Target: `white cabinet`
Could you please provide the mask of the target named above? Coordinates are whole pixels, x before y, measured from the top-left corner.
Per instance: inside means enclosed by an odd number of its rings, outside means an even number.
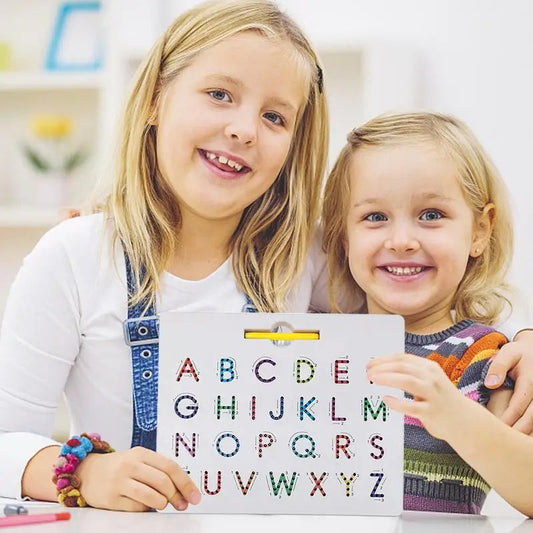
[[[100,162],[98,152],[99,106],[102,88],[101,77],[98,73],[66,74],[24,72],[20,73],[0,73],[0,225],[26,224],[30,226],[53,223],[59,203],[79,202],[92,186]],[[70,116],[75,126],[74,136],[76,142],[89,151],[89,157],[82,166],[64,181],[68,190],[67,198],[58,198],[56,205],[53,198],[44,201],[42,190],[50,186],[48,176],[33,169],[23,154],[22,143],[33,142],[29,133],[30,117],[44,113],[56,113]],[[48,207],[49,217],[43,215]]]
[[[45,59],[61,2],[57,0],[31,0],[23,2],[8,0],[2,3],[0,22],[0,39],[9,49],[11,68],[0,70],[0,227],[47,227],[55,223],[57,208],[62,204],[78,204],[91,189],[102,167],[99,139],[103,121],[101,110],[102,95],[104,91],[104,74],[100,71],[74,72],[48,71],[44,69]],[[30,123],[33,117],[43,114],[67,115],[71,119],[74,127],[69,144],[70,152],[82,146],[88,153],[86,161],[65,181],[67,192],[66,197],[57,197],[56,202],[51,194],[54,180],[35,170],[23,153],[23,144],[38,145],[38,141],[30,134]]]
[[[21,144],[27,137],[29,120],[32,115],[43,112],[63,113],[74,117],[77,139],[91,150],[91,158],[74,174],[68,203],[75,207],[85,200],[99,178],[108,179],[113,167],[111,163],[123,104],[133,73],[157,37],[179,12],[197,2],[174,0],[102,0],[104,66],[101,71],[73,73],[47,72],[43,68],[46,53],[60,0],[2,0],[0,21],[0,40],[9,42],[13,51],[14,70],[0,72],[0,316],[4,297],[23,256],[28,253],[40,234],[56,222],[58,205],[40,206],[38,187],[42,184],[22,155]],[[421,80],[420,59],[416,50],[402,43],[383,43],[369,35],[354,39],[346,23],[343,31],[337,33],[334,25],[316,27],[309,12],[308,2],[285,0],[296,20],[302,23],[317,47],[322,61],[331,114],[330,164],[334,160],[349,131],[372,115],[394,108],[420,106]]]
[[[86,197],[103,170],[102,132],[107,129],[103,105],[106,88],[105,71],[69,72],[49,72],[44,69],[45,59],[60,3],[60,0],[2,0],[0,8],[0,42],[7,43],[10,51],[11,69],[0,70],[0,320],[9,287],[24,257],[33,247],[45,230],[57,222],[59,202],[55,203],[50,195],[52,186],[45,176],[39,176],[23,155],[22,145],[30,139],[29,123],[32,117],[39,114],[58,114],[71,116],[74,125],[73,146],[82,145],[89,151],[89,156],[83,165],[72,174],[68,186],[68,196],[60,202],[76,206]],[[49,195],[45,206],[43,200],[43,194]]]

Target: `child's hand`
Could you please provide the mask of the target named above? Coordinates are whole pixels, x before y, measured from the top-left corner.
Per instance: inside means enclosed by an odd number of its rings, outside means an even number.
[[[72,207],[63,207],[57,210],[56,222],[58,223],[68,219],[80,217],[81,213],[80,209]]]
[[[430,434],[436,438],[447,440],[450,431],[457,431],[455,416],[464,406],[464,397],[451,382],[442,369],[436,362],[409,354],[400,354],[372,359],[367,366],[367,376],[369,380],[376,384],[400,389],[412,395],[415,401],[388,396],[382,397],[387,406],[406,415],[419,419]]]
[[[496,388],[501,386],[507,373],[515,382],[515,388],[507,408],[501,416],[503,422],[526,434],[533,434],[533,330],[524,330],[515,336],[515,340],[503,346],[495,356],[489,367],[485,383],[488,388]]]
[[[145,511],[153,508],[161,510],[170,502],[176,510],[186,510],[188,503],[197,504],[200,500],[200,493],[190,478],[174,461],[146,448],[136,447],[129,450],[100,455],[93,452],[81,463],[76,472],[81,482],[80,490],[88,505],[98,508],[114,510],[135,511]]]

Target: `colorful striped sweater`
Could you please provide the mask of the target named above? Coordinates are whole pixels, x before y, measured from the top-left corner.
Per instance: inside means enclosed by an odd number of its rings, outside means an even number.
[[[404,509],[409,510],[479,514],[490,487],[480,475],[464,461],[445,441],[434,438],[428,433],[418,419],[405,416],[404,487]],[[406,334],[406,352],[436,361],[443,369],[448,377],[464,395],[479,403],[486,405],[490,395],[490,390],[484,387],[483,382],[487,372],[490,359],[507,340],[502,334],[487,326],[465,320],[442,332],[430,335],[422,335]],[[508,378],[505,383],[504,387],[512,387],[512,381]]]

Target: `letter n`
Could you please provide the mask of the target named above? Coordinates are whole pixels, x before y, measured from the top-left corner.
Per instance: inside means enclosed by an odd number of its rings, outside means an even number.
[[[196,453],[197,434],[195,433],[192,434],[192,444],[191,446],[183,436],[176,432],[175,437],[175,457],[179,457],[180,453],[179,452],[179,447],[180,443],[182,444],[192,457],[195,457]]]

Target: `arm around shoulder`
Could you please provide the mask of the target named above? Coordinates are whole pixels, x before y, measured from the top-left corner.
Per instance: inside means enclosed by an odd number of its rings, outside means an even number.
[[[458,430],[455,435],[446,439],[462,458],[484,478],[491,487],[516,509],[529,517],[533,517],[533,439],[506,425],[487,409],[476,403],[467,401],[456,421]],[[496,397],[491,408],[497,411],[503,408],[510,391],[501,390],[501,398]],[[460,418],[464,418],[465,424],[461,424]]]

